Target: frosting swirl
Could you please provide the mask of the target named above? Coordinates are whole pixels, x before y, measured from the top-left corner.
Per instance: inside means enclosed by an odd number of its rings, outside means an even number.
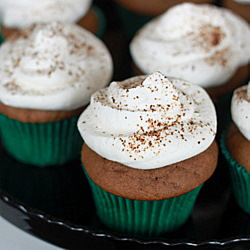
[[[92,0],[44,0],[40,1],[28,0],[0,0],[0,9],[2,18],[2,22],[6,27],[17,28],[21,29],[29,26],[36,23],[48,23],[53,21],[57,21],[70,23],[74,23],[78,21],[82,17],[86,14],[91,4]]]
[[[238,88],[234,91],[231,103],[231,109],[232,119],[237,126],[240,131],[245,138],[250,141],[250,83],[249,81],[248,85]]]
[[[0,47],[0,72],[1,76],[0,91],[0,101],[7,105],[15,107],[50,110],[71,110],[86,105],[89,101],[90,95],[98,89],[107,85],[110,80],[112,73],[112,60],[108,51],[103,42],[87,31],[76,25],[53,22],[50,24],[42,24],[36,25],[29,29],[23,30],[19,37],[8,40]]]
[[[187,83],[183,81],[167,77],[158,72],[151,75],[134,77],[121,82],[112,82],[109,87],[98,91],[92,95],[90,104],[80,117],[78,121],[78,128],[86,144],[95,152],[105,158],[134,168],[143,169],[152,169],[161,167],[187,159],[202,152],[208,148],[214,139],[216,131],[216,116],[213,104],[206,92],[198,86]]]
[[[250,37],[250,27],[248,23],[228,10],[210,5],[197,5],[190,3],[184,3],[171,8],[162,15],[148,23],[139,31],[130,44],[130,49],[132,57],[135,63],[141,70],[147,74],[158,70],[169,76],[180,78],[205,87],[216,86],[225,82],[231,78],[239,67],[248,63],[250,59],[250,47],[249,43]]]

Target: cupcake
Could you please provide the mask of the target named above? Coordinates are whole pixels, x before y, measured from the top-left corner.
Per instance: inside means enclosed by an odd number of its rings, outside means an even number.
[[[225,9],[210,5],[198,5],[187,3],[170,8],[167,12],[151,21],[140,30],[133,39],[130,45],[130,50],[136,74],[147,74],[159,70],[168,76],[180,78],[205,88],[214,100],[223,95],[230,92],[239,85],[244,83],[249,75],[250,46],[249,42],[250,38],[250,26],[240,17]]]
[[[228,162],[233,190],[236,200],[239,205],[245,212],[250,213],[250,157],[249,159],[250,151],[250,83],[247,85],[245,85],[239,88],[234,91],[232,100],[231,104],[231,108],[232,120],[233,122],[228,130],[224,132],[221,141],[221,145],[222,151],[225,157]]]
[[[110,54],[103,42],[84,29],[74,24],[67,24],[54,22],[50,24],[38,24],[17,33],[9,38],[0,48],[0,73],[1,77],[0,88],[0,130],[4,147],[11,155],[22,162],[42,166],[62,164],[78,156],[81,144],[81,138],[76,127],[76,123],[78,116],[89,102],[90,95],[98,89],[104,87],[110,80],[112,72],[112,62]]]
[[[132,37],[137,30],[144,24],[154,17],[161,14],[171,7],[178,4],[185,2],[191,2],[199,4],[204,3],[211,3],[215,1],[211,0],[191,0],[187,1],[177,0],[156,0],[152,1],[148,0],[147,1],[143,0],[114,0],[117,6],[119,15],[129,37]]]
[[[186,2],[190,2],[200,4],[207,3],[211,3],[215,1],[211,0],[191,0],[187,1],[179,0],[169,0],[171,1],[159,0],[150,1],[140,0],[114,0],[118,3],[124,8],[125,8],[135,13],[136,13],[147,16],[155,16],[159,15],[163,13],[168,9],[176,5]]]
[[[0,8],[2,17],[2,29],[3,37],[7,38],[11,34],[17,30],[23,29],[37,23],[50,23],[54,21],[70,23],[76,23],[81,26],[85,28],[93,33],[100,35],[103,31],[104,27],[104,21],[103,16],[99,9],[91,7],[92,0],[45,0],[41,1],[23,0],[1,0],[0,4]]]
[[[98,216],[105,225],[116,231],[132,235],[156,235],[175,230],[185,223],[191,212],[198,194],[203,184],[213,173],[217,165],[218,148],[214,139],[216,131],[216,113],[212,102],[207,94],[201,87],[173,78],[168,78],[159,72],[146,76],[138,76],[119,82],[112,82],[108,88],[101,89],[92,95],[90,104],[81,115],[78,121],[78,128],[84,141],[81,153],[83,168],[91,186]]]
[[[223,0],[222,3],[224,7],[229,9],[233,11],[235,13],[239,15],[249,22],[250,22],[250,0]]]

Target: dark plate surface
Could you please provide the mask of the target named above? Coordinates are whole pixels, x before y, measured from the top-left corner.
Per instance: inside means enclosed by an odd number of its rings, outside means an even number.
[[[41,168],[20,163],[3,152],[0,163],[0,214],[5,218],[22,229],[47,241],[65,248],[101,249],[122,249],[164,249],[169,246],[179,249],[188,248],[229,248],[239,246],[244,249],[250,246],[250,219],[248,215],[241,211],[233,199],[224,160],[220,158],[220,163],[213,177],[205,183],[196,203],[192,214],[187,223],[174,233],[169,233],[157,238],[137,238],[129,237],[116,233],[102,225],[98,220],[88,184],[81,169],[80,161],[71,162],[65,165]]]

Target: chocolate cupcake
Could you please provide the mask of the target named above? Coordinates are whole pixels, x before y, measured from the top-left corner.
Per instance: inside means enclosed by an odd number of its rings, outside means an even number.
[[[170,8],[176,5],[187,2],[190,2],[198,4],[211,3],[215,1],[211,0],[190,0],[186,1],[180,0],[169,0],[171,1],[159,0],[150,1],[140,0],[114,0],[118,3],[123,7],[135,13],[148,16],[155,16],[159,15],[163,13]]]
[[[151,21],[140,30],[131,42],[130,49],[135,71],[138,75],[144,73],[148,74],[158,70],[169,76],[183,79],[199,85],[205,88],[214,100],[223,95],[230,92],[239,85],[245,83],[249,75],[250,46],[249,42],[250,36],[250,27],[248,23],[240,17],[235,15],[226,9],[210,5],[198,5],[187,3],[170,8],[167,12]]]
[[[187,1],[177,0],[153,0],[155,1],[147,0],[113,0],[116,2],[119,15],[121,19],[123,25],[129,37],[132,37],[137,30],[143,26],[143,25],[154,17],[163,13],[170,8],[178,4],[186,2],[191,2],[199,4],[206,3],[213,3],[213,0],[191,0]]]
[[[4,38],[6,38],[15,31],[26,28],[34,24],[41,23],[50,23],[54,21],[69,23],[75,23],[84,28],[100,36],[101,36],[104,30],[105,22],[104,17],[102,13],[99,9],[95,7],[91,7],[92,0],[47,0],[40,1],[24,0],[13,0],[15,1],[2,0],[0,4],[0,8],[2,17],[2,33]]]
[[[236,200],[239,205],[245,212],[250,213],[250,148],[250,82],[249,84],[241,87],[235,90],[233,96],[231,106],[231,110],[233,123],[231,125],[228,131],[225,131],[221,139],[221,145],[222,151],[229,164],[229,168],[231,176],[231,181],[233,186],[233,190]]]
[[[107,85],[110,80],[112,72],[112,59],[105,45],[91,33],[76,25],[53,22],[54,23],[35,25],[31,28],[23,30],[12,36],[0,46],[0,73],[1,77],[0,88],[0,127],[3,145],[10,154],[22,162],[42,166],[62,164],[78,156],[81,144],[81,139],[76,127],[76,123],[78,116],[89,102],[90,95],[98,89]]]
[[[231,10],[235,13],[242,17],[249,22],[250,22],[250,1],[248,0],[223,0],[222,3],[222,5],[226,8],[230,9]]]
[[[215,141],[216,125],[216,116],[213,104],[206,92],[198,86],[177,79],[169,78],[157,72],[151,75],[134,77],[121,82],[112,82],[109,87],[98,91],[92,95],[90,104],[78,119],[78,128],[85,142],[82,148],[82,158],[83,168],[92,188],[98,216],[103,223],[114,230],[135,235],[156,235],[175,230],[185,223],[191,212],[202,184],[213,174],[217,163],[218,149]]]

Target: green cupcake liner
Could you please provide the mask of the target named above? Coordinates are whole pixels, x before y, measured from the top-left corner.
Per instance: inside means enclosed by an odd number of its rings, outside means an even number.
[[[26,123],[11,119],[2,114],[0,116],[0,128],[2,140],[2,144],[8,153],[21,162],[39,166],[56,165],[60,165],[75,158],[79,157],[82,143],[81,137],[77,129],[77,117],[72,118],[60,121],[45,123]]]
[[[98,27],[98,31],[97,29],[96,35],[97,37],[102,38],[104,33],[106,29],[106,19],[104,14],[102,10],[98,7],[94,5],[93,8],[94,12],[97,17],[99,26]]]
[[[186,222],[192,211],[194,204],[202,185],[187,193],[178,197],[162,200],[148,201],[138,200],[134,200],[120,197],[107,192],[93,182],[86,172],[83,165],[83,169],[88,180],[93,194],[94,201],[96,206],[97,214],[104,225],[118,232],[133,235],[154,236],[159,235],[165,232],[170,232],[177,229]]]
[[[149,16],[137,14],[127,9],[120,6],[119,4],[115,3],[115,6],[117,10],[117,12],[121,21],[121,23],[128,38],[131,39],[140,28],[145,24],[150,21],[153,17],[154,16]]]
[[[224,156],[228,163],[231,181],[235,198],[238,204],[241,208],[243,210],[247,213],[249,214],[250,212],[250,173],[247,172],[244,167],[238,164],[238,162],[233,159],[230,154],[227,148],[226,143],[226,137],[228,129],[226,129],[222,134],[221,136],[220,143],[221,150]]]

